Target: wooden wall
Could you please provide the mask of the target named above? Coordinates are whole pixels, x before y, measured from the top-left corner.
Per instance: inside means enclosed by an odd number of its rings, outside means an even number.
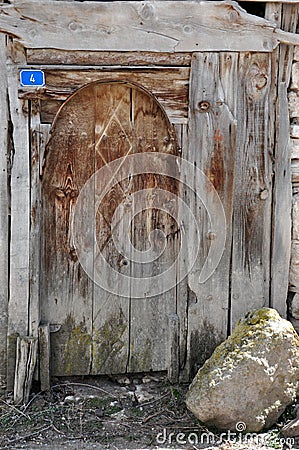
[[[88,83],[116,79],[141,84],[157,97],[175,128],[183,155],[205,171],[214,182],[225,208],[228,220],[228,237],[223,258],[212,280],[198,289],[193,272],[179,294],[186,297],[187,303],[184,320],[180,325],[180,364],[188,377],[226,336],[239,318],[251,308],[272,306],[285,316],[291,236],[291,171],[289,148],[287,89],[291,74],[292,48],[285,43],[297,42],[298,37],[291,34],[296,30],[298,14],[297,6],[268,2],[265,15],[271,22],[250,16],[235,6],[210,2],[202,3],[203,12],[195,14],[196,26],[187,19],[179,27],[174,18],[175,14],[184,15],[195,6],[189,2],[174,2],[173,15],[169,13],[169,2],[157,2],[155,8],[151,4],[122,6],[128,17],[127,39],[121,40],[125,25],[116,28],[108,3],[99,6],[108,22],[99,27],[94,23],[86,2],[56,2],[39,2],[39,8],[33,8],[30,1],[17,0],[18,7],[16,11],[9,4],[2,8],[6,13],[0,15],[0,30],[8,34],[0,36],[0,105],[0,143],[0,344],[0,381],[5,378],[7,357],[8,388],[12,387],[15,362],[16,334],[37,336],[40,318],[39,303],[39,207],[39,182],[46,140],[55,116],[63,102],[79,88]],[[289,97],[292,120],[293,156],[294,221],[298,210],[296,167],[299,159],[296,140],[299,136],[297,69],[299,65],[297,51],[293,68],[293,79]],[[46,76],[46,87],[41,89],[25,89],[19,87],[19,69],[25,67],[44,69]],[[296,293],[299,285],[296,274],[299,253],[296,226],[293,225],[293,250],[290,288]],[[136,18],[141,22],[137,41],[132,43],[130,39]],[[157,29],[162,23],[176,38],[159,37]],[[200,110],[202,100],[210,103],[206,111]],[[72,10],[72,19],[63,13],[66,6]],[[52,30],[48,14],[54,14]],[[64,35],[57,37],[57,30],[64,29]],[[274,24],[290,34],[276,30]],[[209,244],[203,244],[204,253]],[[202,235],[206,239],[208,228]]]

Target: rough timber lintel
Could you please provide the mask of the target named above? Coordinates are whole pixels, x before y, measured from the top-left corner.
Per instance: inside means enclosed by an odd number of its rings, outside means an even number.
[[[37,9],[35,0],[16,0],[11,4],[0,5],[0,32],[16,37],[26,48],[50,48],[66,50],[139,51],[167,52],[206,51],[256,51],[271,52],[281,41],[299,45],[298,35],[290,34],[286,35],[277,30],[275,24],[264,19],[249,14],[233,1],[183,1],[171,1],[171,8],[169,1],[141,2],[95,2],[39,1]]]

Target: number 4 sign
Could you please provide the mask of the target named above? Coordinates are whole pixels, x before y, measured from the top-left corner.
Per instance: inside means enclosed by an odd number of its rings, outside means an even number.
[[[20,85],[23,87],[38,86],[40,87],[45,85],[45,76],[43,71],[39,70],[32,70],[24,69],[20,71]]]

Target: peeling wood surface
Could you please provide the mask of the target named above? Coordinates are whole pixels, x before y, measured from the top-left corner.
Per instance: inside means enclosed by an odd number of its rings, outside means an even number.
[[[227,223],[226,230],[227,236],[225,250],[219,265],[209,280],[202,284],[199,283],[199,275],[208,254],[212,242],[210,238],[214,232],[211,228],[209,216],[203,204],[197,201],[193,193],[189,194],[189,201],[193,211],[200,224],[200,253],[195,265],[188,277],[188,284],[191,291],[188,301],[188,337],[187,362],[189,371],[192,377],[204,361],[221,341],[226,338],[227,331],[230,288],[230,269],[232,230],[233,198],[235,175],[234,165],[236,148],[236,120],[232,113],[230,102],[233,97],[236,73],[236,63],[237,55],[230,53],[217,54],[199,53],[194,55],[191,68],[190,93],[190,112],[188,142],[188,154],[183,156],[203,171],[213,184],[223,204]],[[193,245],[194,224],[189,223],[184,225],[191,232],[190,245]],[[221,239],[216,234],[212,239]]]
[[[250,310],[269,305],[269,292],[271,229],[272,175],[273,139],[274,135],[273,105],[271,101],[275,96],[275,86],[271,73],[271,55],[246,53],[240,55],[238,65],[238,78],[235,84],[237,99],[235,114],[239,124],[237,132],[237,148],[235,164],[235,177],[233,242],[231,276],[231,304],[232,326],[236,324],[237,320]],[[272,67],[273,74],[277,68]]]
[[[177,53],[147,52],[120,52],[80,51],[76,50],[70,51],[66,51],[54,49],[32,49],[28,48],[26,52],[26,57],[28,65],[34,65],[39,64],[46,65],[61,65],[102,66],[161,66],[190,66],[191,62],[191,53]]]
[[[95,171],[117,158],[128,154],[152,150],[176,152],[176,147],[166,142],[171,142],[172,131],[163,111],[153,97],[131,85],[122,83],[92,84],[81,90],[70,99],[61,110],[55,122],[46,152],[42,185],[42,304],[42,320],[59,324],[61,328],[51,335],[52,370],[55,375],[73,375],[117,373],[158,370],[166,370],[169,364],[168,347],[169,341],[168,316],[176,313],[175,288],[157,298],[131,299],[122,297],[122,290],[119,284],[119,295],[107,292],[89,279],[80,265],[71,240],[70,225],[76,199],[83,185]],[[157,182],[160,189],[169,188],[176,192],[176,184],[169,181],[155,180],[154,176],[142,175],[119,183],[107,193],[97,213],[96,226],[97,243],[94,252],[94,262],[96,270],[98,248],[116,271],[138,277],[154,274],[175,259],[177,238],[170,218],[150,207],[135,218],[131,239],[137,249],[144,250],[148,242],[148,233],[159,226],[169,235],[161,268],[157,262],[142,265],[124,260],[116,249],[111,232],[112,218],[116,208],[123,200],[124,193],[129,198],[138,189],[151,189]],[[90,208],[94,208],[95,199],[90,197]],[[119,283],[117,276],[113,282],[116,287]],[[115,276],[109,272],[106,277]]]
[[[168,2],[158,1],[154,3],[130,2],[88,2],[40,1],[37,8],[34,2],[20,0],[11,5],[3,5],[0,9],[0,30],[18,38],[26,47],[37,48],[52,48],[68,50],[154,51],[163,52],[206,51],[247,51],[272,51],[280,41],[273,35],[274,25],[263,19],[248,14],[234,2],[206,2],[178,1]]]
[[[53,116],[57,111],[54,106],[59,107],[58,101],[62,101],[79,88],[89,83],[100,81],[106,81],[117,80],[135,83],[143,86],[155,95],[165,109],[172,121],[179,120],[187,117],[188,82],[190,70],[189,68],[151,68],[135,69],[137,68],[110,70],[104,67],[104,70],[71,70],[67,71],[60,68],[57,70],[45,70],[46,82],[46,87],[38,90],[19,89],[19,96],[22,98],[40,98],[44,100],[48,99],[57,102],[49,104],[48,109],[46,101],[43,103],[42,116],[45,111],[48,120],[53,120]]]

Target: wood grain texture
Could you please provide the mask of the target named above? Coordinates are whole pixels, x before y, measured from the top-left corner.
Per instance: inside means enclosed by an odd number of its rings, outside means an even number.
[[[277,122],[276,127],[275,164],[275,173],[273,193],[273,204],[272,227],[273,231],[272,248],[271,281],[271,305],[284,317],[286,317],[287,307],[288,277],[290,268],[291,238],[291,227],[292,192],[291,185],[292,180],[291,167],[291,151],[289,127],[289,117],[287,93],[287,88],[290,82],[291,71],[293,56],[293,48],[285,45],[281,45],[278,54],[278,69],[276,113],[276,118]],[[298,6],[294,5],[283,5],[281,20],[282,28],[287,31],[295,32],[298,24]]]
[[[158,1],[153,4],[137,2],[93,2],[68,2],[40,1],[37,8],[34,2],[20,0],[11,5],[1,5],[0,30],[17,37],[26,47],[37,48],[52,48],[68,50],[152,51],[167,52],[201,51],[221,51],[225,50],[236,51],[272,51],[279,42],[273,34],[274,25],[263,19],[247,14],[237,3],[227,2],[211,2],[173,1],[170,9],[169,2]]]
[[[62,70],[60,67],[55,70],[48,69],[44,70],[47,82],[46,88],[36,90],[20,89],[19,94],[20,98],[39,98],[44,100],[48,99],[57,102],[52,104],[45,110],[46,119],[50,120],[59,105],[58,101],[62,101],[81,87],[89,83],[101,81],[123,81],[140,84],[155,95],[168,114],[172,121],[178,121],[183,118],[187,118],[188,85],[190,68],[145,68],[115,69],[103,68],[103,70]],[[43,103],[42,116],[45,108],[46,103]]]
[[[235,177],[233,241],[231,280],[231,301],[232,327],[236,324],[237,320],[250,310],[269,305],[270,250],[271,242],[272,164],[274,128],[272,99],[275,98],[275,86],[271,74],[271,55],[245,53],[240,55],[238,66],[238,76],[235,85],[237,92],[237,104],[236,117],[238,121],[236,163]]]
[[[50,361],[51,357],[50,340],[50,329],[49,324],[41,324],[38,330],[38,343],[39,349],[38,353],[39,359],[39,370],[40,390],[45,391],[49,390],[51,386],[50,379]]]
[[[91,354],[92,313],[93,284],[80,265],[72,241],[71,228],[72,216],[75,203],[80,190],[87,180],[94,173],[94,133],[95,113],[92,88],[84,94],[79,94],[62,109],[59,120],[55,124],[46,150],[42,184],[41,241],[41,290],[43,294],[41,298],[41,319],[45,322],[61,325],[59,331],[51,334],[51,362],[54,375],[83,375],[89,373]]]
[[[38,343],[38,338],[19,337],[17,338],[16,359],[16,365],[14,387],[14,403],[18,405],[23,405],[28,403],[30,393],[32,385],[32,381],[35,368],[36,364]]]
[[[16,65],[8,65],[8,88],[9,110],[10,118],[13,128],[11,135],[10,151],[11,165],[11,228],[10,251],[10,292],[8,326],[8,335],[13,334],[17,332],[25,336],[28,334],[29,286],[30,219],[30,170],[28,116],[28,102],[18,99],[16,92],[19,82],[18,78],[19,74]]]
[[[8,171],[8,162],[7,158],[8,148],[8,121],[7,98],[7,84],[6,61],[6,40],[4,36],[0,36],[0,104],[2,105],[0,109],[0,140],[1,144],[0,161],[0,252],[1,256],[0,261],[0,358],[1,362],[0,371],[0,376],[1,384],[5,383],[6,375],[7,349],[7,327],[8,305],[8,288],[9,284],[8,275],[8,244],[9,240],[8,235],[9,212]]]
[[[211,243],[210,237],[212,233],[208,211],[193,193],[189,193],[189,201],[193,211],[200,224],[200,253],[195,265],[188,276],[189,293],[188,306],[188,346],[187,353],[189,372],[192,376],[221,341],[226,338],[228,325],[228,315],[230,288],[230,269],[232,230],[233,198],[234,193],[236,137],[236,121],[231,111],[230,103],[233,99],[234,88],[235,84],[231,82],[231,77],[235,77],[236,73],[235,61],[237,56],[233,54],[220,54],[196,53],[193,58],[191,69],[190,92],[190,112],[188,142],[188,155],[183,155],[207,176],[214,186],[222,202],[225,212],[227,224],[223,232],[227,234],[225,250],[219,265],[211,277],[203,284],[199,284],[199,274],[210,248]],[[185,224],[186,230],[189,229],[191,246],[194,240],[192,236],[196,231],[192,224]],[[212,239],[220,239],[216,234]],[[209,198],[209,191],[205,194]]]
[[[157,66],[190,66],[191,62],[191,53],[180,53],[144,52],[118,52],[82,51],[76,50],[72,51],[68,51],[53,49],[33,49],[27,48],[26,55],[27,63],[31,65],[42,64],[65,65],[98,66]]]
[[[128,366],[128,370],[132,372],[144,370],[149,371],[153,370],[158,371],[167,370],[171,363],[177,365],[179,361],[169,359],[169,348],[173,337],[170,331],[170,317],[177,314],[177,295],[175,287],[169,290],[164,288],[162,279],[160,283],[161,294],[153,297],[152,293],[155,289],[155,277],[164,272],[177,260],[180,243],[180,227],[176,220],[167,213],[167,203],[171,201],[168,192],[178,196],[178,182],[174,177],[179,175],[177,168],[173,173],[174,178],[153,174],[144,174],[133,179],[132,192],[147,190],[147,199],[144,203],[144,211],[138,214],[132,226],[132,242],[135,248],[144,252],[150,247],[160,255],[154,261],[142,264],[131,262],[131,276],[140,279],[148,277],[152,280],[150,287],[144,298],[131,298],[130,351]],[[137,95],[137,90],[132,97],[134,135],[133,153],[145,153],[149,151],[177,155],[177,150],[173,130],[164,112],[153,98],[145,95]],[[175,200],[172,205],[173,217],[177,216],[177,204]],[[167,172],[167,162],[161,164],[161,172]],[[163,190],[163,195],[155,192],[156,188]],[[151,205],[156,202],[161,206],[157,209]],[[154,230],[158,230],[158,234],[150,235]],[[178,373],[178,365],[172,369]],[[135,288],[132,282],[132,294]]]
[[[96,214],[96,234],[97,242],[94,249],[94,271],[101,270],[101,264],[98,268],[98,260],[99,254],[103,255],[109,266],[104,276],[111,286],[119,286],[119,295],[107,291],[94,283],[93,318],[93,353],[92,374],[121,373],[126,373],[129,351],[130,325],[130,300],[122,295],[122,289],[117,277],[119,273],[129,276],[130,272],[130,265],[122,263],[127,259],[121,255],[115,246],[113,239],[112,219],[116,209],[123,200],[128,188],[128,179],[116,184],[113,183],[113,172],[106,183],[112,181],[113,185],[102,201]],[[94,85],[94,91],[96,112],[95,121],[95,172],[107,164],[116,159],[131,153],[132,147],[131,98],[131,90],[129,86],[116,83],[112,84]],[[96,184],[95,189],[95,195],[99,192]]]
[[[290,4],[295,4],[299,3],[299,0],[266,0],[262,1],[265,2],[267,4],[271,3]],[[261,2],[261,0],[247,0],[245,1],[254,2]]]
[[[38,328],[40,324],[40,294],[39,290],[40,286],[40,203],[40,149],[40,100],[34,100],[30,102],[30,147],[31,163],[30,176],[31,183],[30,196],[30,269],[29,292],[29,323],[28,336],[38,337]]]
[[[117,207],[131,197],[136,190],[151,189],[157,186],[177,192],[176,183],[159,176],[142,175],[132,179],[126,179],[111,188],[96,211],[96,228],[91,224],[91,235],[96,232],[97,242],[88,242],[89,247],[93,250],[94,271],[96,275],[100,251],[115,273],[108,269],[104,276],[118,293],[107,292],[87,277],[77,259],[76,249],[72,249],[70,231],[71,217],[77,197],[83,185],[93,173],[119,157],[134,153],[151,151],[176,153],[177,149],[172,128],[164,112],[154,97],[145,91],[127,83],[94,83],[80,90],[65,103],[56,118],[46,150],[42,184],[42,285],[42,320],[59,325],[60,329],[50,335],[53,375],[98,374],[167,370],[170,362],[169,343],[174,338],[169,328],[169,317],[177,313],[176,288],[164,293],[158,298],[151,298],[151,291],[145,299],[125,298],[117,274],[120,273],[138,277],[153,276],[175,260],[178,237],[172,220],[163,211],[159,213],[148,204],[144,205],[147,210],[137,215],[132,226],[132,242],[140,250],[146,250],[150,230],[161,227],[167,236],[167,245],[161,263],[135,264],[121,255],[115,246],[112,234],[112,219]],[[95,193],[88,200],[88,207],[95,209],[96,184]],[[178,358],[173,358],[174,371],[178,372]],[[79,342],[79,350],[75,348],[75,342]],[[159,245],[159,239],[152,245]]]

